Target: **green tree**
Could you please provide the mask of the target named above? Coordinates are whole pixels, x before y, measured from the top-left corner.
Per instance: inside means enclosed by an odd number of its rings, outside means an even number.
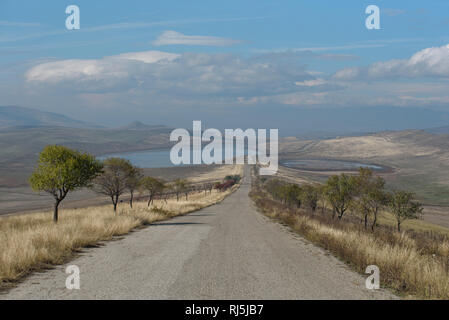
[[[128,177],[126,183],[127,188],[130,193],[130,198],[129,202],[131,209],[133,206],[134,192],[140,187],[142,180],[143,176],[142,169],[132,166],[129,168]]]
[[[302,185],[302,190],[301,194],[302,202],[314,213],[317,207],[319,196],[319,191],[318,187],[308,184],[303,186]]]
[[[234,180],[236,184],[240,182],[241,178],[241,176],[239,175],[228,175],[224,178],[225,182],[227,180]]]
[[[283,200],[282,192],[282,188],[285,184],[285,183],[278,179],[269,179],[269,180],[265,182],[265,189],[277,200]]]
[[[100,194],[108,196],[111,198],[114,212],[116,213],[117,206],[120,196],[125,193],[128,188],[128,180],[133,167],[129,160],[118,158],[112,157],[114,158],[109,158],[103,161],[103,170],[102,174],[95,179],[94,184],[94,191]]]
[[[355,183],[354,178],[345,174],[342,174],[338,176],[336,175],[332,176],[327,180],[326,184],[327,198],[331,204],[333,209],[334,215],[337,214],[340,220],[350,206],[354,196],[355,190]]]
[[[368,206],[373,216],[373,221],[371,225],[371,230],[374,231],[374,227],[376,226],[378,214],[379,210],[383,207],[388,204],[388,199],[387,194],[385,190],[385,181],[382,177],[377,177],[375,181],[373,181],[372,186],[368,194],[367,201]]]
[[[211,193],[214,186],[213,183],[209,182],[207,182],[203,184],[203,188],[205,193],[205,197],[207,195],[207,191],[209,191],[209,193]]]
[[[321,211],[323,215],[326,209],[327,199],[326,197],[327,191],[326,185],[321,185],[316,187],[318,192],[318,199],[320,203],[321,201],[321,206],[322,210]]]
[[[302,188],[296,184],[287,184],[283,186],[282,185],[282,189],[281,193],[283,197],[286,204],[290,206],[294,205],[298,208],[300,208],[302,203],[301,200]]]
[[[101,173],[102,167],[101,163],[96,160],[94,156],[76,151],[63,146],[53,145],[47,145],[40,154],[37,167],[30,178],[30,185],[34,191],[44,191],[52,195],[55,201],[54,206],[54,212],[53,219],[56,223],[58,220],[58,209],[59,205],[65,198],[70,191],[89,186],[92,180]]]
[[[151,177],[147,176],[142,179],[141,187],[148,192],[149,196],[148,206],[152,203],[156,194],[160,193],[164,190],[165,186],[164,182],[161,180]]]
[[[414,193],[400,190],[394,190],[389,196],[389,206],[392,212],[396,219],[397,223],[397,229],[400,233],[401,229],[400,228],[402,222],[409,219],[418,219],[422,215],[423,211],[422,204],[414,200],[415,196]]]
[[[364,225],[366,230],[368,223],[368,218],[371,214],[373,217],[373,221],[371,228],[373,231],[377,221],[378,211],[387,203],[387,197],[384,189],[385,185],[385,182],[383,178],[374,176],[372,170],[365,168],[360,168],[358,176],[355,177],[356,193],[356,197],[354,201],[354,206],[361,214],[364,220]]]
[[[171,185],[171,188],[175,193],[177,197],[177,201],[179,201],[179,194],[186,192],[187,189],[189,184],[187,180],[179,178],[180,179],[176,179]],[[187,199],[187,193],[186,195],[186,201]]]

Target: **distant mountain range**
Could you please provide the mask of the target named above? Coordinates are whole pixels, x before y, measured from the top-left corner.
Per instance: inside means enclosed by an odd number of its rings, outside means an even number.
[[[143,123],[139,121],[135,121],[127,125],[119,127],[115,130],[128,130],[141,131],[145,131],[149,130],[156,131],[159,129],[163,131],[167,130],[168,127],[164,125],[148,125]]]
[[[68,117],[57,113],[45,112],[30,108],[14,106],[0,106],[0,127],[1,129],[13,127],[49,127],[47,126],[56,127],[90,128],[97,128],[102,127],[97,125],[77,120]]]
[[[98,155],[140,150],[167,148],[171,145],[169,137],[172,128],[161,125],[147,125],[137,121],[118,128],[108,128],[74,119],[57,113],[45,112],[29,108],[9,106],[0,106],[0,186],[9,186],[26,185],[27,180],[37,161],[39,152],[48,144],[56,144],[65,146]]]
[[[428,132],[430,133],[439,134],[449,134],[449,126],[439,126],[441,127],[437,127],[424,130]]]

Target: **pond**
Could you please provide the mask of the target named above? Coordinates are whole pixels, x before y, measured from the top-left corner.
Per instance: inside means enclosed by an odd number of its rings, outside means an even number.
[[[108,154],[97,157],[100,161],[110,157],[118,157],[123,158],[129,160],[132,164],[141,168],[160,168],[165,167],[184,166],[188,166],[189,164],[174,165],[170,159],[170,149],[156,149],[152,150],[147,150],[131,152],[118,153]],[[253,151],[248,151],[246,147],[243,151],[244,155],[252,154],[256,153]],[[234,155],[238,156],[243,154],[241,152],[237,152],[234,145]],[[191,150],[191,164],[192,162],[192,158],[193,150]],[[224,153],[224,147],[222,152]],[[224,159],[224,154],[222,158]]]
[[[108,154],[101,156],[97,157],[100,161],[110,157],[118,157],[126,159],[130,161],[134,165],[143,168],[153,168],[172,167],[176,166],[170,161],[170,149],[158,149],[154,150],[147,150],[131,152],[119,153]]]
[[[291,159],[289,160],[280,161],[280,164],[287,167],[297,169],[313,171],[354,171],[359,169],[360,167],[372,169],[374,171],[382,171],[386,169],[385,167],[379,165],[362,163],[358,162],[341,160],[327,159],[305,159],[297,160]]]

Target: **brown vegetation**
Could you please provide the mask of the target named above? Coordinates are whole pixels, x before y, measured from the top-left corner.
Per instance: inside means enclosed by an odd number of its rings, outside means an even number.
[[[363,217],[355,211],[341,219],[335,219],[331,210],[327,210],[323,202],[321,213],[316,213],[308,208],[300,208],[292,202],[276,199],[268,189],[276,183],[281,186],[282,182],[265,181],[258,178],[253,185],[251,196],[262,212],[272,218],[282,221],[309,240],[323,247],[352,266],[359,272],[364,273],[367,265],[375,265],[379,266],[381,284],[409,297],[418,297],[436,299],[449,299],[449,238],[445,235],[429,232],[417,232],[409,231],[395,232],[393,227],[379,224],[372,232],[365,229]],[[355,210],[355,206],[349,210]]]

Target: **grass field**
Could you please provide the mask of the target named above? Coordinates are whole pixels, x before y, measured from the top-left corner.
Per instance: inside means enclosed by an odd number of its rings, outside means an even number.
[[[223,193],[215,190],[210,193],[199,192],[190,194],[187,201],[182,198],[179,202],[173,197],[166,202],[162,200],[156,200],[148,208],[146,202],[135,202],[132,209],[125,203],[119,205],[118,212],[115,216],[111,205],[107,205],[75,209],[69,209],[61,210],[60,219],[56,225],[52,220],[52,212],[41,212],[5,217],[0,217],[0,285],[6,286],[35,270],[43,269],[56,264],[60,264],[72,258],[78,251],[84,247],[97,245],[101,241],[110,240],[115,237],[127,234],[134,229],[152,223],[188,213],[214,204],[221,201],[238,187],[238,184]]]
[[[267,216],[280,221],[299,233],[312,242],[321,246],[334,254],[363,275],[367,266],[374,265],[379,267],[381,284],[386,287],[407,298],[449,299],[449,229],[436,230],[434,226],[423,224],[416,221],[404,223],[409,231],[395,232],[391,218],[385,212],[380,220],[380,226],[373,232],[365,230],[362,226],[360,219],[354,216],[347,216],[340,220],[331,218],[331,212],[318,210],[315,214],[303,209],[297,209],[289,207],[271,198],[263,189],[263,185],[259,183],[253,189],[251,195],[259,209]]]
[[[449,136],[433,134],[415,130],[411,131],[384,132],[375,134],[352,137],[346,137],[324,140],[308,141],[295,138],[287,138],[282,140],[280,146],[280,159],[334,159],[377,164],[392,168],[391,172],[381,173],[387,182],[387,188],[407,189],[416,193],[420,201],[427,205],[449,206]],[[299,177],[321,182],[331,175],[340,172],[324,172],[300,171]]]

